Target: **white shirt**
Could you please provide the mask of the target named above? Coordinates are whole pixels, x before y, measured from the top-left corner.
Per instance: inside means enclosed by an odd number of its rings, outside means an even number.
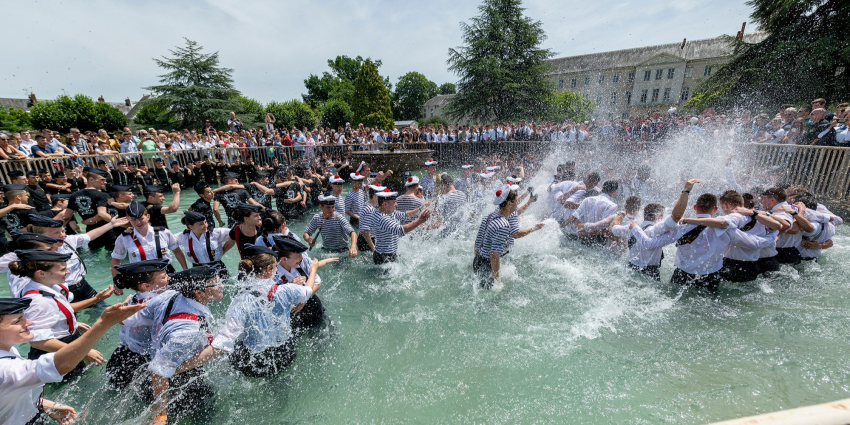
[[[24,316],[33,323],[28,328],[34,335],[33,341],[43,341],[67,337],[73,333],[69,328],[68,318],[70,318],[73,330],[77,330],[77,323],[73,308],[71,306],[72,294],[68,294],[69,300],[58,291],[31,280],[21,291],[22,295],[30,291],[46,292],[53,295],[53,297],[33,294],[26,297],[33,299],[30,305],[24,312]],[[58,306],[57,302],[63,305],[70,316],[66,316]]]
[[[631,236],[635,238],[635,243],[630,249],[628,258],[630,263],[638,267],[655,266],[660,265],[663,253],[663,247],[676,241],[676,235],[675,228],[667,226],[664,222],[655,223],[651,222],[645,222],[638,226],[633,227],[630,232]]]
[[[799,232],[795,234],[784,233],[780,234],[776,244],[776,248],[790,248],[799,246],[802,239],[802,233]],[[790,205],[786,202],[783,202],[776,205],[771,209],[771,213],[778,218],[784,219],[789,225],[793,226],[796,220],[789,213],[783,212],[774,212],[777,208]],[[776,255],[775,251],[772,255]]]
[[[224,245],[229,238],[229,229],[223,228],[214,228],[210,233],[210,249],[213,255],[212,259],[209,258],[206,241],[206,233],[198,237],[191,231],[185,231],[180,233],[176,236],[178,244],[184,249],[188,260],[194,264],[205,264],[221,260],[224,249]]]
[[[723,254],[730,241],[730,237],[727,233],[728,228],[705,228],[692,243],[678,246],[674,263],[676,267],[687,273],[700,276],[718,272],[722,267]],[[679,225],[668,216],[664,223],[669,227],[677,229],[676,240],[698,226],[691,224]],[[697,214],[696,218],[710,218],[711,214]]]
[[[0,350],[0,423],[12,425],[25,424],[38,414],[37,405],[45,383],[57,383],[62,381],[63,376],[57,371],[54,361],[54,353],[48,353],[35,360],[24,360],[19,354],[16,348],[12,346],[11,351]]]
[[[67,235],[65,238],[65,243],[60,246],[57,252],[71,255],[70,259],[65,263],[69,272],[65,280],[67,285],[75,285],[81,281],[86,275],[86,271],[81,259],[77,251],[81,247],[87,246],[91,240],[87,234],[79,234],[75,235]],[[106,235],[101,236],[106,238]]]
[[[577,218],[580,223],[595,223],[607,218],[616,213],[617,208],[617,204],[613,202],[608,194],[603,193],[599,195],[583,199],[578,208],[572,215]]]
[[[0,272],[6,272],[10,293],[12,297],[20,297],[20,292],[31,280],[27,277],[14,275],[10,271],[8,266],[10,262],[18,261],[17,255],[13,252],[9,252],[0,257]]]
[[[843,224],[843,219],[839,216],[838,216],[833,213],[822,204],[819,203],[816,210],[817,212],[831,217],[831,221],[834,226],[838,226]]]
[[[829,216],[820,214],[807,208],[805,216],[815,228],[810,232],[801,231],[802,236],[819,243],[823,243],[832,238],[835,234],[835,226],[829,221]],[[802,243],[797,247],[802,257],[807,258],[818,258],[823,250],[803,248]]]
[[[115,259],[122,260],[130,253],[129,263],[142,262],[142,258],[133,237],[140,243],[142,249],[145,253],[145,259],[157,259],[156,246],[154,237],[155,233],[153,226],[148,225],[147,235],[143,237],[136,229],[133,229],[132,235],[122,234],[115,242],[115,247],[112,253],[111,257]],[[168,229],[159,230],[160,248],[164,251],[161,257],[171,263],[173,260],[171,251],[180,248],[177,239]]]
[[[757,261],[763,248],[775,247],[775,239],[779,232],[768,232],[766,228],[760,223],[756,222],[754,226],[740,235],[736,231],[731,234],[733,237],[724,253],[724,257],[740,261]],[[743,228],[750,222],[751,218],[738,213],[734,213],[720,217],[724,220],[731,226],[737,229]]]
[[[137,326],[127,326],[126,324],[121,327],[119,334],[119,338],[120,344],[126,347],[135,353],[149,355],[151,349],[152,341],[151,331],[152,327],[151,324],[141,324]],[[129,305],[135,305],[145,303],[160,295],[154,292],[137,292],[130,298]]]

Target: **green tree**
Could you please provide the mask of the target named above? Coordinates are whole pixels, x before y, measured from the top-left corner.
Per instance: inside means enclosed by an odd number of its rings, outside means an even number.
[[[546,119],[559,122],[570,120],[577,122],[581,122],[589,120],[596,106],[592,100],[585,97],[579,93],[567,91],[554,93],[548,98],[549,110]]]
[[[7,108],[0,106],[0,130],[16,132],[24,128],[30,128],[31,124],[29,114],[25,111],[14,108]]]
[[[440,85],[438,91],[439,89],[439,94],[444,95],[456,94],[457,90],[455,84],[451,83],[445,83],[441,85]]]
[[[423,116],[423,107],[426,101],[435,96],[438,90],[436,83],[429,80],[422,74],[417,72],[409,72],[398,79],[395,92],[393,94],[393,116],[399,120],[417,120]]]
[[[83,131],[96,130],[103,128],[114,130],[128,125],[128,120],[122,112],[113,106],[102,102],[95,102],[90,98],[84,95],[79,94],[72,97],[63,94],[54,100],[38,101],[30,110],[30,120],[34,129],[47,128],[64,133],[68,132],[71,128],[77,128]]]
[[[355,81],[354,96],[351,106],[356,121],[362,122],[365,126],[392,129],[393,123],[390,97],[384,81],[380,76],[375,62],[368,59],[362,65]]]
[[[312,130],[316,124],[316,117],[312,110],[307,104],[296,99],[285,102],[271,102],[266,105],[265,111],[274,114],[276,118],[275,128],[282,129],[289,129],[294,127],[300,130],[305,127]]]
[[[240,93],[233,87],[232,69],[220,67],[218,52],[208,54],[203,52],[197,42],[185,38],[186,47],[178,47],[170,51],[172,58],[152,59],[167,72],[159,77],[159,85],[144,88],[153,92],[158,101],[172,112],[178,121],[179,126],[183,128],[200,128],[208,118],[216,128],[224,128],[230,112],[239,109],[237,97]]]
[[[850,25],[850,2],[843,0],[751,0],[746,3],[753,8],[751,17],[768,36],[758,43],[747,43],[732,37],[727,38],[734,52],[729,62],[700,84],[686,107],[699,110],[709,107],[728,109],[737,106],[758,109],[776,110],[785,103],[807,104],[816,98],[822,97],[830,101],[839,101],[850,98],[850,44],[847,40],[847,29]]]
[[[265,109],[261,103],[257,100],[240,95],[236,98],[240,105],[235,112],[237,116],[243,123],[243,128],[255,128],[262,127],[265,122]]]
[[[352,58],[345,55],[341,55],[327,61],[330,72],[324,71],[321,76],[311,74],[304,82],[308,93],[302,95],[303,100],[315,109],[321,108],[322,103],[332,99],[340,100],[350,105],[352,104],[354,88],[354,82],[364,62],[363,58],[359,56]],[[384,77],[384,83],[388,91],[393,90],[388,77]],[[382,60],[374,60],[375,64],[379,69],[382,64]]]
[[[552,84],[546,77],[549,67],[544,61],[552,56],[552,51],[539,47],[546,37],[540,21],[534,21],[524,15],[520,0],[484,0],[483,4],[478,7],[480,14],[472,18],[470,23],[460,23],[465,45],[449,50],[448,68],[458,75],[457,94],[447,105],[448,113],[457,119],[468,117],[475,121],[511,121],[524,118],[542,116],[547,110],[547,98],[553,90]]]
[[[140,105],[137,113],[133,118],[134,125],[148,127],[152,127],[160,129],[173,129],[177,126],[177,122],[170,110],[154,98],[149,98]]]
[[[327,128],[336,129],[334,128],[343,127],[345,123],[353,121],[353,114],[348,104],[339,100],[333,99],[323,103],[321,111],[321,125]]]

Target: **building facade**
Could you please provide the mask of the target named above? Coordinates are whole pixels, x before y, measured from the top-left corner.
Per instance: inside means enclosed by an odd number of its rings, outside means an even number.
[[[550,78],[558,90],[577,92],[594,101],[597,106],[595,116],[601,118],[622,118],[643,116],[653,111],[665,112],[672,107],[679,108],[687,102],[700,82],[711,75],[727,62],[732,52],[729,42],[722,37],[684,42],[554,59],[548,61],[552,67]],[[744,42],[757,43],[766,37],[764,33],[744,35]]]

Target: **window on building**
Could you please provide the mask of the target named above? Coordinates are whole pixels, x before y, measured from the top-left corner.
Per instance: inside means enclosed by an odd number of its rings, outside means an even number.
[[[655,79],[656,80],[661,80],[663,76],[663,70],[659,69],[660,70],[656,70]]]
[[[650,81],[651,77],[651,72],[650,70],[646,70],[644,74],[644,81]]]
[[[585,77],[584,85],[587,86],[589,86],[590,82],[590,77]]]
[[[599,85],[604,84],[605,75],[604,77],[604,75],[600,75],[599,78]]]
[[[559,89],[563,89],[564,87],[564,80],[559,80],[558,85]]]
[[[615,84],[619,82],[620,76],[619,74],[615,74],[612,78],[612,83],[616,83]]]
[[[653,89],[652,91],[652,95],[651,102],[656,103],[654,102],[658,102],[659,94],[660,89]]]
[[[686,67],[684,77],[687,78],[692,78],[693,76],[693,67]]]
[[[577,85],[577,79],[573,78],[572,80],[571,78],[570,86],[571,88],[575,88]]]
[[[610,103],[612,104],[616,104],[617,102],[617,96],[616,92],[612,92],[610,98]]]
[[[706,66],[704,70],[704,77],[709,77],[711,76],[712,68],[711,66]]]
[[[646,103],[647,101],[647,96],[648,90],[645,89],[641,91],[640,103]]]
[[[675,68],[670,68],[669,70],[668,68],[667,77],[669,79],[673,79],[674,77],[675,72]]]
[[[626,105],[631,104],[632,93],[631,91],[627,91],[626,93],[625,91]]]
[[[671,92],[671,88],[665,88],[664,90],[663,97],[663,101],[664,103],[668,103],[670,102]]]
[[[681,97],[681,101],[687,101],[689,97],[689,87],[683,87]]]
[[[635,79],[635,73],[631,72],[629,73],[628,74],[628,83],[633,83]]]

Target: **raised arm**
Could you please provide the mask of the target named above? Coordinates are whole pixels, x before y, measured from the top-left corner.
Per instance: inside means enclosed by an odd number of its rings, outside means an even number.
[[[679,197],[671,213],[671,217],[675,222],[679,222],[683,216],[685,211],[686,210],[690,192],[696,183],[700,183],[700,180],[696,179],[690,179],[685,183],[684,188]]]

